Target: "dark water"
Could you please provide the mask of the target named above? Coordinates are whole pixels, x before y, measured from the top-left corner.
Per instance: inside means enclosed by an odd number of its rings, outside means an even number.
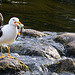
[[[75,1],[73,0],[11,0],[13,2],[10,2],[10,0],[7,1],[6,0],[2,0],[0,7],[0,12],[3,14],[4,18],[4,24],[8,23],[9,19],[14,16],[18,17],[20,20],[25,26],[25,28],[30,28],[42,31],[47,31],[62,32],[75,32],[75,20],[74,22],[75,14]]]

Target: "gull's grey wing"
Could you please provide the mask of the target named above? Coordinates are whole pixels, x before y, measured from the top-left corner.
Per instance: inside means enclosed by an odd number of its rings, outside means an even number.
[[[0,38],[3,34],[2,30],[3,26],[0,26]]]

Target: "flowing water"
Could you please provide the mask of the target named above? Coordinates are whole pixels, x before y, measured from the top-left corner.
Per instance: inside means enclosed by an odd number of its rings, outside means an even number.
[[[4,19],[4,24],[7,24],[10,18],[15,16],[16,18],[17,16],[24,25],[24,27],[29,29],[29,28],[41,31],[44,31],[42,32],[48,34],[47,36],[40,38],[31,38],[23,36],[26,38],[19,37],[18,39],[20,40],[15,41],[13,44],[13,46],[17,46],[14,44],[16,44],[20,43],[21,46],[21,41],[23,43],[22,46],[27,47],[32,47],[30,48],[34,47],[33,49],[35,48],[35,44],[38,48],[41,48],[42,44],[45,45],[52,46],[58,50],[60,50],[61,54],[64,55],[64,53],[62,51],[64,50],[64,46],[62,44],[58,43],[57,43],[53,40],[55,36],[56,37],[59,34],[61,33],[59,32],[75,32],[75,5],[74,0],[65,0],[67,1],[63,0],[1,0],[0,7],[0,11],[3,15]],[[35,56],[31,56],[21,55],[23,54],[25,50],[23,49],[22,48],[19,52],[17,51],[11,51],[16,53],[11,54],[11,55],[16,57],[22,61],[26,64],[32,69],[30,74],[30,72],[22,72],[21,75],[51,75],[49,74],[54,75],[71,75],[70,73],[57,74],[57,73],[52,74],[52,72],[49,73],[47,68],[44,66],[43,65],[45,65],[45,63],[50,64],[54,62],[53,60],[44,58],[44,57]],[[40,65],[42,65],[42,67],[41,69]],[[58,31],[59,33],[57,33]],[[5,55],[7,55],[6,53]],[[73,75],[75,74],[71,74]]]

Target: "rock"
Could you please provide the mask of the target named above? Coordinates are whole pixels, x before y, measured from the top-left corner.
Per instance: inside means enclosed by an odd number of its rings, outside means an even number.
[[[45,57],[49,59],[52,59],[50,58],[55,59],[61,58],[60,57],[60,56],[56,49],[51,46],[45,46],[47,47],[43,46],[45,47],[42,46],[39,48],[38,49],[36,45],[34,48],[29,48],[25,50],[27,51],[22,52],[26,55],[33,56],[40,56]]]
[[[68,71],[73,71],[75,68],[75,63],[73,59],[71,58],[68,58],[60,60],[59,61],[58,65],[60,65],[61,70]]]
[[[19,59],[23,62],[28,65],[29,68],[29,71],[25,72],[25,71],[21,71],[21,72],[19,72],[20,74],[16,74],[16,75],[71,75],[72,74],[74,75],[71,71],[68,71],[68,70],[63,70],[61,71],[61,66],[59,65],[59,61],[62,60],[61,63],[63,63],[62,67],[64,66],[64,67],[67,67],[65,65],[66,64],[67,66],[69,65],[69,67],[71,67],[70,61],[72,64],[73,65],[73,63],[71,61],[73,60],[74,61],[73,59],[72,60],[70,60],[71,58],[67,58],[67,57],[62,58],[60,60],[51,60],[44,57],[41,57],[39,56],[38,58],[37,56],[25,56],[25,55],[18,55],[18,54],[13,53],[11,54],[12,56],[16,57]],[[69,64],[67,65],[68,62],[69,61]],[[3,54],[6,55],[6,53]],[[65,60],[66,62],[64,62]],[[69,59],[67,60],[67,59]],[[64,63],[66,63],[64,64]],[[59,68],[57,69],[57,68]],[[60,69],[58,70],[58,69]],[[60,70],[60,72],[59,71]],[[64,63],[63,62],[64,62]],[[57,64],[58,64],[58,65]],[[74,69],[73,69],[74,70]],[[11,75],[11,74],[10,75]]]
[[[28,66],[26,66],[23,62],[16,58],[11,59],[11,58],[6,57],[4,58],[0,58],[0,74],[5,73],[9,73],[10,75],[10,73],[14,74],[15,73],[23,70],[24,71],[29,71]]]
[[[22,43],[21,42],[15,45],[14,43],[14,46],[11,46],[11,52],[16,52],[22,55],[28,55],[28,56],[41,56],[41,57],[45,57],[49,59],[58,59],[61,58],[58,52],[55,48],[52,47],[52,46],[48,46],[48,45],[45,46],[45,45],[42,44],[42,45],[40,43],[39,44],[37,43],[36,44],[34,43],[29,45],[27,44],[27,41],[25,45],[23,42]],[[23,45],[22,45],[23,44]]]
[[[24,36],[26,37],[22,36],[24,37],[20,37],[16,40],[18,41],[16,41],[12,44],[10,48],[11,48],[11,52],[15,52],[22,55],[34,56],[38,56],[45,57],[49,59],[57,59],[61,58],[59,53],[58,53],[57,49],[56,49],[50,45],[49,45],[45,43],[44,44],[44,39],[43,38],[45,37],[39,38],[35,38],[31,37],[33,38],[28,37]],[[7,51],[7,50],[6,49],[6,51]]]
[[[71,58],[65,58],[67,59],[62,59],[53,64],[48,66],[48,69],[51,71],[60,73],[63,72],[69,71],[70,72],[74,72],[75,74],[75,61]]]
[[[60,35],[58,35],[58,36],[54,38],[54,40],[63,44],[65,49],[64,50],[66,51],[63,51],[67,53],[65,54],[68,54],[70,57],[70,55],[75,56],[75,33],[64,33]]]
[[[54,40],[59,42],[62,43],[69,43],[75,40],[75,33],[64,33],[60,35],[58,35],[58,36],[54,38]]]
[[[25,55],[27,56],[23,55],[19,55],[21,56],[16,58],[21,59],[21,61],[22,61],[26,64],[28,65],[30,71],[27,71],[32,73],[28,74],[23,74],[26,75],[51,75],[49,74],[45,74],[48,73],[47,68],[44,66],[42,65],[47,64],[47,65],[53,63],[54,60],[51,60],[44,57],[38,56],[40,57],[34,56],[29,56]]]
[[[3,16],[0,12],[0,27],[3,23]]]
[[[35,37],[41,37],[47,35],[42,32],[31,29],[22,29],[22,33],[25,35]]]
[[[67,55],[70,56],[75,56],[75,41],[71,41],[73,42],[68,43],[65,48],[67,49]]]

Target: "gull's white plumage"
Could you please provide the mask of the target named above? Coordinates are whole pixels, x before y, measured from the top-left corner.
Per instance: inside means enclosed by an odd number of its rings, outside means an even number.
[[[15,41],[16,38],[18,34],[20,34],[20,32],[18,32],[17,25],[19,28],[20,30],[23,25],[23,24],[20,23],[18,18],[14,17],[10,19],[8,24],[3,26],[4,27],[0,28],[0,44],[4,44],[8,44],[8,57],[13,58],[15,57],[10,56],[10,44]],[[7,57],[3,55],[2,49],[2,45],[1,46],[1,54],[0,58]]]
[[[0,38],[0,44],[10,44],[15,41],[17,34],[18,31],[16,26],[11,25],[7,24],[9,25],[5,25],[2,29],[3,34]]]
[[[10,23],[6,25],[1,29],[3,33],[3,34],[0,38],[0,44],[10,44],[15,41],[18,31],[17,27],[13,24],[15,23],[11,21],[13,21],[13,19],[16,20],[17,23],[19,20],[18,18],[11,18],[9,22]]]

